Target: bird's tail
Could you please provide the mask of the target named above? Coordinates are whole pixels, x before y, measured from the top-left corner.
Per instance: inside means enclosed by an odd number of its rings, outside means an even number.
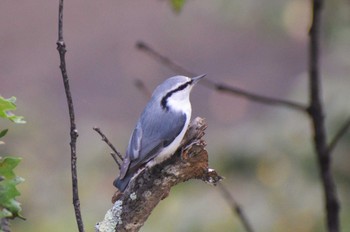
[[[128,185],[133,175],[132,174],[128,174],[122,179],[119,178],[119,177],[115,179],[115,181],[113,183],[114,186],[119,189],[120,192],[124,192],[124,191]]]

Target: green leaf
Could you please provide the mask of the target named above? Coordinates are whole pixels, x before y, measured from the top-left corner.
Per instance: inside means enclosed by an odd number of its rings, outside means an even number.
[[[173,9],[176,13],[180,13],[186,1],[187,0],[171,0],[171,5]]]
[[[0,138],[4,137],[7,133],[8,131],[8,129],[5,129],[1,131],[0,134]]]
[[[13,97],[6,99],[0,96],[0,117],[11,120],[12,121],[16,123],[25,123],[22,116],[17,116],[15,115],[10,111],[15,110],[16,110],[16,106],[15,103],[16,99],[17,98]]]
[[[15,178],[15,174],[13,170],[16,166],[20,163],[21,159],[20,157],[5,157],[1,159],[0,160],[0,176],[2,176],[6,178],[6,179]]]
[[[15,175],[14,168],[18,165],[22,158],[16,157],[6,157],[0,160],[0,178],[1,176],[0,185],[0,218],[7,217],[13,218],[16,217],[24,218],[20,214],[21,208],[20,203],[16,199],[17,196],[20,196],[20,193],[15,186],[24,181],[24,179]]]

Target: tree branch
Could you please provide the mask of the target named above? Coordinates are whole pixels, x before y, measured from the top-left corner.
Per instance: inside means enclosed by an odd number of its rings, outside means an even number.
[[[295,102],[276,98],[269,97],[257,94],[232,86],[212,81],[207,78],[199,82],[210,88],[217,90],[217,91],[229,93],[255,102],[264,104],[269,105],[281,106],[285,107],[306,113],[307,111],[307,106],[300,103]],[[198,74],[192,72],[183,67],[175,62],[169,58],[161,54],[154,49],[143,41],[138,41],[136,46],[139,50],[144,52],[153,58],[177,73],[180,73],[186,76],[198,76]]]
[[[150,98],[152,94],[151,92],[144,83],[141,79],[136,79],[134,83],[137,88],[142,92],[145,97]]]
[[[136,232],[140,229],[158,203],[169,195],[170,190],[173,186],[191,179],[200,179],[206,182],[214,185],[222,179],[213,169],[208,168],[208,154],[205,148],[206,142],[202,139],[206,125],[204,120],[200,118],[196,118],[191,124],[183,141],[182,145],[174,155],[162,163],[150,168],[143,168],[136,177],[133,177],[124,193],[117,192],[113,199],[114,205],[106,214],[104,220],[96,225],[96,232],[114,231],[123,232]]]
[[[122,161],[123,161],[123,157],[121,155],[116,149],[114,146],[108,139],[100,129],[101,128],[94,127],[93,130],[94,130],[102,137],[102,141],[103,141],[113,150],[113,154],[112,152],[111,154],[113,158],[117,164],[120,170],[121,165],[118,160],[116,156],[118,156],[118,158]]]
[[[348,118],[343,125],[344,126],[341,126],[339,130],[335,135],[333,139],[331,141],[328,147],[328,152],[331,153],[332,153],[334,149],[339,141],[346,133],[350,127],[350,118]]]
[[[339,232],[339,206],[337,192],[331,169],[331,162],[330,149],[327,148],[326,130],[325,128],[323,107],[321,97],[321,83],[319,65],[319,51],[321,19],[321,13],[323,6],[323,0],[313,0],[312,13],[312,23],[309,34],[310,38],[309,43],[309,76],[310,102],[309,113],[312,121],[314,132],[314,145],[317,155],[319,166],[320,174],[324,192],[327,223],[328,231],[331,232]]]
[[[230,205],[232,211],[237,215],[241,222],[242,222],[243,226],[247,232],[254,232],[253,228],[249,222],[241,207],[236,201],[230,193],[228,189],[221,183],[219,183],[218,186],[223,196]]]
[[[80,203],[78,191],[78,183],[76,163],[77,158],[76,153],[76,143],[78,135],[75,122],[75,118],[73,102],[70,90],[69,83],[69,79],[67,74],[66,65],[65,59],[66,47],[63,37],[63,0],[59,0],[59,9],[58,30],[58,34],[57,49],[59,53],[60,59],[60,68],[63,80],[66,97],[68,106],[70,122],[70,134],[71,142],[70,140],[71,160],[71,164],[72,186],[73,202],[77,224],[78,226],[79,232],[84,232],[84,227],[81,215],[80,208]]]

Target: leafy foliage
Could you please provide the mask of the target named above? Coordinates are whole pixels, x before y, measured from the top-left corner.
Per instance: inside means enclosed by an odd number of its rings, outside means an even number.
[[[0,138],[4,137],[7,133],[8,131],[8,129],[5,129],[1,131],[0,134]]]
[[[19,217],[24,219],[20,214],[21,209],[20,204],[15,198],[20,195],[20,193],[15,186],[24,181],[24,179],[15,175],[14,169],[19,163],[22,159],[18,157],[6,157],[2,158],[0,155],[0,219],[5,218],[12,218]],[[16,110],[15,102],[17,98],[13,97],[6,99],[0,96],[0,117],[11,121],[15,123],[25,123],[22,116],[17,116],[10,111]],[[0,130],[0,138],[4,137],[7,133],[9,129]],[[0,145],[5,143],[0,140]]]
[[[20,214],[21,209],[20,204],[15,198],[20,195],[20,192],[16,189],[16,185],[24,181],[24,179],[15,175],[14,168],[18,165],[22,158],[16,157],[6,157],[2,159],[0,161],[0,210],[1,208],[0,215],[0,219],[5,217],[10,218],[18,217],[23,218]]]
[[[15,104],[16,99],[17,98],[13,97],[6,99],[0,96],[0,117],[11,120],[12,122],[19,123],[25,123],[22,116],[18,116],[14,115],[11,111],[16,109],[16,105]]]
[[[170,0],[172,8],[176,13],[180,13],[186,1],[187,0]]]

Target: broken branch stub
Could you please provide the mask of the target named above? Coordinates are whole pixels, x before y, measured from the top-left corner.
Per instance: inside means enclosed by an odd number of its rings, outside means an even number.
[[[160,164],[150,168],[145,168],[139,172],[137,176],[132,178],[126,190],[122,193],[117,191],[112,200],[114,204],[112,208],[107,212],[103,221],[99,222],[96,226],[96,232],[111,232],[115,231],[122,232],[136,232],[141,228],[153,210],[161,200],[167,197],[172,187],[182,182],[192,179],[200,179],[206,182],[214,185],[222,179],[214,170],[208,167],[208,154],[205,148],[206,144],[202,137],[205,135],[206,124],[202,118],[197,117],[191,123],[182,142],[180,147],[174,155]]]

